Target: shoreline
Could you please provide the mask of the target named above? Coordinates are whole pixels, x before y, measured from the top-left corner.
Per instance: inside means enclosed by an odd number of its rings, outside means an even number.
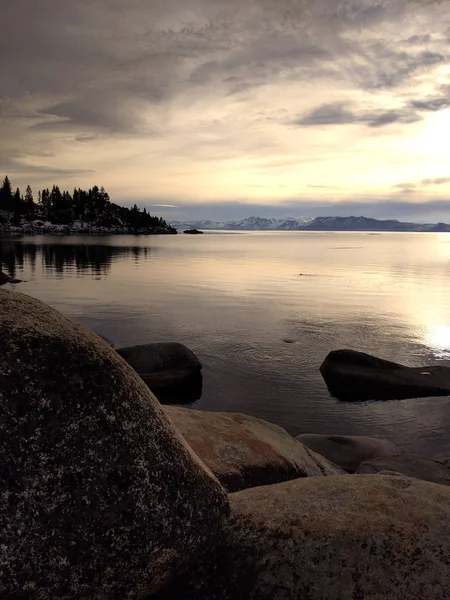
[[[81,227],[75,225],[46,224],[42,226],[30,225],[32,226],[24,225],[17,226],[5,225],[0,225],[0,238],[7,236],[42,235],[66,236],[68,235],[103,236],[116,235],[177,235],[178,231],[172,228],[168,230],[164,228],[157,228],[153,229],[147,228],[143,228],[137,229],[119,226],[107,227],[103,226]]]

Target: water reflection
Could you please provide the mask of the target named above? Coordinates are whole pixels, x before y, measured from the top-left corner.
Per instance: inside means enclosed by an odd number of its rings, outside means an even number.
[[[385,234],[378,236],[354,233],[315,233],[285,232],[265,234],[255,232],[236,235],[172,236],[117,236],[109,238],[75,237],[63,239],[42,236],[0,241],[2,268],[23,281],[15,289],[43,300],[71,318],[110,338],[117,347],[168,341],[180,342],[192,349],[204,365],[201,397],[194,403],[197,409],[242,412],[276,423],[292,433],[362,434],[388,438],[411,452],[438,457],[450,456],[448,425],[450,418],[450,398],[343,404],[330,396],[318,368],[331,349],[346,348],[358,350],[413,367],[436,364],[450,364],[450,247],[448,234]]]
[[[87,243],[30,243],[12,240],[0,240],[0,263],[11,277],[15,277],[18,269],[23,270],[25,266],[30,266],[31,274],[35,274],[37,256],[44,269],[62,275],[70,268],[80,272],[88,272],[95,276],[104,276],[109,272],[114,261],[118,259],[127,259],[132,257],[135,263],[142,259],[147,260],[157,249],[146,246],[116,246],[103,243],[94,243],[87,241]]]

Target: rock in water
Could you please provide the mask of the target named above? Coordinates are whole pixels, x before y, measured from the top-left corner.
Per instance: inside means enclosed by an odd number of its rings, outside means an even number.
[[[329,353],[320,367],[321,373],[331,394],[339,399],[352,401],[357,400],[379,399],[381,400],[450,395],[450,368],[439,366],[428,366],[417,368],[408,367],[400,364],[375,357],[364,353],[351,350],[337,350]]]
[[[360,436],[327,435],[315,434],[302,434],[295,437],[299,441],[309,448],[351,473],[355,471],[363,461],[375,458],[380,456],[384,456],[401,454],[402,450],[397,446],[387,440],[372,437]]]
[[[202,367],[201,363],[192,351],[182,344],[169,342],[170,343],[153,343],[116,349],[117,351],[133,368],[151,389],[156,389],[170,387],[179,384],[185,380],[199,373]]]
[[[280,427],[265,421],[246,415],[235,413],[218,413],[166,406],[165,410],[193,450],[211,470],[228,491],[237,491],[249,487],[265,485],[303,477],[342,474],[342,469],[304,446]]]
[[[300,479],[279,484],[249,489],[230,495],[231,517],[219,539],[216,549],[203,558],[184,576],[157,598],[167,600],[347,600],[361,599],[382,600],[448,600],[450,587],[450,488],[401,476],[342,475],[344,476]]]
[[[408,476],[444,485],[450,486],[450,467],[441,462],[406,454],[386,456],[379,457],[363,462],[358,468],[357,472],[363,474],[376,474],[385,471],[396,472]]]
[[[0,477],[0,594],[5,600],[56,599],[134,600],[157,589],[186,567],[208,546],[228,511],[228,502],[223,488],[191,450],[167,418],[158,402],[136,374],[106,342],[39,301],[18,293],[0,291],[0,454],[2,458]]]
[[[0,285],[7,283],[11,281],[11,276],[10,278],[7,274],[0,270]]]

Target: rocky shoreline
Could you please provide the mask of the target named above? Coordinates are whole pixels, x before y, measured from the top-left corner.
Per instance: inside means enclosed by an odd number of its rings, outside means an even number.
[[[366,437],[304,434],[295,438],[273,424],[239,413],[216,413],[177,406],[162,406],[149,388],[170,380],[170,372],[187,377],[200,373],[201,363],[184,345],[151,345],[115,350],[109,341],[73,322],[41,302],[23,294],[0,289],[0,451],[4,458],[0,480],[0,558],[0,585],[4,598],[124,600],[189,600],[350,600],[366,598],[381,600],[447,600],[450,587],[450,469],[448,463],[408,455],[389,441]]]
[[[5,235],[13,236],[30,235],[56,235],[60,236],[73,235],[94,235],[98,236],[103,235],[175,235],[178,233],[176,229],[169,227],[134,228],[129,226],[123,225],[101,226],[88,223],[73,223],[65,225],[41,221],[36,221],[32,222],[24,222],[19,225],[14,225],[10,223],[0,223],[0,236]]]

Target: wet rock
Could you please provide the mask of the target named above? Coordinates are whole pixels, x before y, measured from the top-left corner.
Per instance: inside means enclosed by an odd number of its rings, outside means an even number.
[[[192,351],[181,343],[151,343],[147,344],[116,349],[117,351],[133,368],[150,388],[155,391],[181,384],[194,375],[198,376],[202,367],[201,363]]]
[[[22,280],[15,278],[13,278],[1,271],[0,272],[0,285],[2,285],[8,283],[16,284],[22,282]]]
[[[406,454],[401,455],[386,456],[375,458],[364,462],[358,467],[357,472],[363,474],[375,474],[381,471],[390,471],[400,473],[407,476],[444,485],[450,486],[450,466],[446,465],[441,462]]]
[[[236,413],[220,413],[200,411],[179,407],[166,406],[166,412],[193,450],[211,470],[228,491],[237,491],[249,487],[265,485],[302,477],[343,474],[342,469],[305,447],[280,427],[253,417]]]
[[[224,490],[175,429],[152,394],[126,362],[99,336],[72,322],[38,300],[14,292],[0,291],[0,479],[0,595],[9,600],[32,598],[37,600],[86,598],[137,600],[145,593],[156,590],[190,565],[215,537],[228,509]]]
[[[450,395],[450,368],[439,366],[427,366],[419,368],[412,368],[363,353],[351,350],[338,350],[330,352],[322,364],[320,370],[331,394],[342,400],[359,400],[378,399],[382,400]]]
[[[183,577],[157,598],[167,600],[347,600],[362,599],[385,600],[448,600],[450,585],[450,488],[405,477],[345,475],[344,476],[300,479],[275,485],[249,489],[230,495],[231,517],[219,537],[216,548],[203,558]]]
[[[314,451],[351,473],[355,471],[362,462],[381,456],[387,456],[395,454],[401,454],[402,450],[398,446],[387,440],[373,437],[361,436],[327,435],[315,434],[300,434],[295,438]]]

